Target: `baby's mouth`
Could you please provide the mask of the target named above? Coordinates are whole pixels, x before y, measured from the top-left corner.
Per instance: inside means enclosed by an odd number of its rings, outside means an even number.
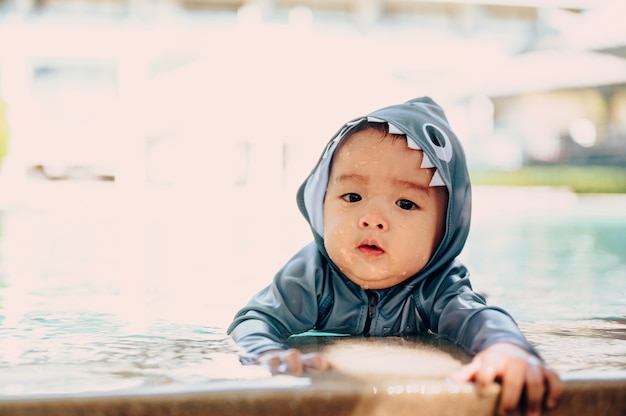
[[[382,254],[385,252],[382,248],[375,244],[361,244],[358,248],[360,251],[366,254],[375,255]]]

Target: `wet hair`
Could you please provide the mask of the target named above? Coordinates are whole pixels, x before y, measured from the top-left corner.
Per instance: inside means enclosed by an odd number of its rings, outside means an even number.
[[[348,131],[337,145],[337,147],[333,153],[329,169],[329,178],[332,171],[335,156],[346,142],[354,135],[360,132],[368,130],[379,132],[381,141],[390,138],[394,141],[399,140],[407,141],[408,139],[405,134],[401,134],[389,133],[389,124],[386,122],[374,122],[364,119],[356,124]],[[445,193],[446,200],[448,197],[448,192],[447,187],[443,186],[444,187],[434,187],[435,191]],[[433,175],[437,168],[427,168]]]
[[[345,142],[348,138],[357,133],[366,130],[373,130],[378,132],[381,134],[381,138],[388,136],[395,138],[402,138],[406,139],[406,135],[394,134],[389,134],[389,127],[388,123],[384,122],[372,122],[364,119],[349,130],[343,138],[341,142]]]
[[[389,133],[389,125],[385,122],[372,122],[364,119],[349,129],[337,145],[337,147],[333,153],[333,159],[331,159],[331,171],[332,169],[332,164],[334,157],[347,141],[354,135],[362,131],[371,130],[380,133],[380,139],[390,138],[394,140],[402,139],[403,140],[408,140],[404,134],[397,134]]]

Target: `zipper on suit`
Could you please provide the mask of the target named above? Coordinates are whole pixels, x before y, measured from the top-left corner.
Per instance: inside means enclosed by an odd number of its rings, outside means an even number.
[[[363,333],[367,337],[369,334],[372,321],[375,314],[376,308],[378,301],[378,296],[374,291],[366,290],[365,292],[368,298],[368,309],[365,323]]]

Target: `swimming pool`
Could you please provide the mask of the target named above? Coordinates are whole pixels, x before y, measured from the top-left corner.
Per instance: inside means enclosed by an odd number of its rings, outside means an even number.
[[[195,193],[165,192],[121,193],[113,187],[84,188],[77,184],[59,188],[39,188],[26,204],[6,204],[0,215],[0,353],[0,397],[121,391],[142,387],[189,388],[212,381],[255,380],[268,376],[261,368],[242,367],[224,330],[237,308],[270,279],[286,258],[310,238],[304,222],[299,218],[292,195],[276,196],[278,203],[264,203],[260,195],[232,194],[227,198],[207,197]],[[626,195],[578,196],[561,189],[476,188],[472,232],[462,259],[472,271],[474,288],[486,294],[489,302],[508,309],[546,360],[557,370],[571,374],[599,373],[608,375],[626,370]]]

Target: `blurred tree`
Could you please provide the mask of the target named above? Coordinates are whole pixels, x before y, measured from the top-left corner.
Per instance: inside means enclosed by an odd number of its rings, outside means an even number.
[[[0,166],[2,165],[2,161],[9,151],[9,130],[8,121],[6,115],[6,104],[0,100]]]

